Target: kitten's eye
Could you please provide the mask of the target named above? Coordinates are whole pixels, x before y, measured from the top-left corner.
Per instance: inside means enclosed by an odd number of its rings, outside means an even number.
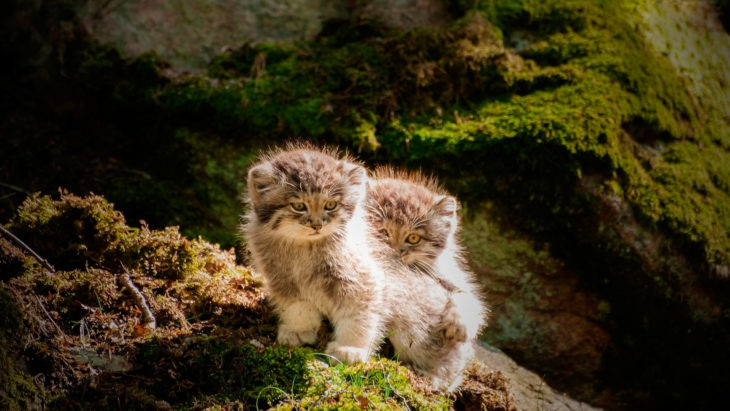
[[[306,205],[302,202],[291,202],[290,205],[293,210],[297,212],[302,212],[306,210]]]
[[[412,233],[407,236],[406,241],[409,244],[414,245],[418,244],[421,240],[421,236],[420,235],[415,233]]]
[[[337,206],[338,205],[337,201],[332,200],[328,200],[324,205],[324,209],[330,211],[334,210]]]
[[[379,230],[379,233],[385,237],[388,238],[390,237],[389,233],[387,229],[383,229]]]

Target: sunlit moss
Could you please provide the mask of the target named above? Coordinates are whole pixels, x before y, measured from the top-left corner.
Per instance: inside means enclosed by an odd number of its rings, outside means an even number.
[[[306,389],[302,392],[295,392],[283,403],[275,408],[282,410],[305,409],[328,410],[344,409],[348,410],[369,409],[424,409],[447,410],[452,401],[441,395],[424,393],[415,389],[411,383],[412,374],[403,367],[390,360],[382,359],[375,359],[367,362],[348,366],[341,364],[329,366],[319,361],[310,361],[308,366],[311,370],[307,378]]]
[[[79,197],[62,191],[57,201],[48,196],[35,195],[26,199],[19,209],[18,214],[9,224],[9,228],[21,236],[24,240],[61,269],[83,268],[89,265],[112,270],[138,270],[147,275],[179,279],[191,276],[205,268],[219,251],[219,247],[202,241],[190,240],[180,234],[177,227],[168,227],[163,230],[150,230],[145,224],[140,228],[128,227],[123,216],[103,197],[94,195]]]

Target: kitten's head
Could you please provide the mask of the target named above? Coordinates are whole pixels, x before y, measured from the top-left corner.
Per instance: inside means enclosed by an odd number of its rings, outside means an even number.
[[[457,201],[452,197],[444,193],[431,181],[417,174],[407,174],[381,170],[376,171],[374,180],[370,182],[368,197],[368,217],[370,225],[378,230],[379,238],[396,252],[405,264],[415,268],[428,270],[441,252],[445,249],[450,237],[456,228],[457,222],[456,212],[458,207]]]
[[[336,152],[323,150],[301,144],[297,146],[290,145],[287,150],[279,150],[265,155],[262,160],[251,168],[248,173],[248,197],[255,218],[274,235],[292,240],[315,241],[339,232],[350,219],[364,192],[367,172],[348,158],[340,158]]]

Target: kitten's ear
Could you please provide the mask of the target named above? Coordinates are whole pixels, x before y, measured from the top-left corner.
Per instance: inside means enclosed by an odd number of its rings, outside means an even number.
[[[247,183],[249,196],[254,204],[258,204],[261,198],[262,194],[271,189],[277,182],[272,165],[268,162],[256,166],[250,169],[248,173]]]
[[[367,179],[367,172],[364,167],[351,163],[346,163],[345,166],[346,179],[349,184],[358,186],[366,183]]]
[[[441,216],[450,217],[455,217],[456,213],[458,209],[458,203],[454,197],[446,195],[440,198],[434,206],[433,209],[436,214]]]

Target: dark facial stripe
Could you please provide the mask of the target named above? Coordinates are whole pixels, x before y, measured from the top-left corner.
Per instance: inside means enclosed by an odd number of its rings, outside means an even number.
[[[276,217],[272,226],[272,230],[276,230],[277,229],[284,218],[284,215],[280,215]]]
[[[280,205],[263,204],[256,207],[255,210],[256,215],[261,223],[267,223],[271,219],[275,212],[279,209]]]

